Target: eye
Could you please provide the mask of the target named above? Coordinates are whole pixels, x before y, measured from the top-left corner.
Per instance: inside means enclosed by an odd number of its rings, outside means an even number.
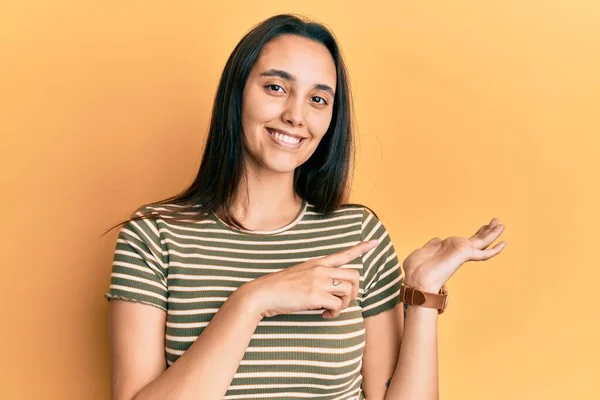
[[[267,88],[272,91],[277,92],[279,92],[280,91],[276,89],[280,89],[284,90],[283,89],[280,85],[273,84],[269,84],[271,85],[264,86]],[[275,88],[275,90],[271,90],[273,88]]]
[[[325,105],[329,104],[326,101],[326,100],[319,96],[314,96],[311,98],[315,99],[319,99],[316,102],[319,104]],[[318,101],[321,100],[322,102]]]

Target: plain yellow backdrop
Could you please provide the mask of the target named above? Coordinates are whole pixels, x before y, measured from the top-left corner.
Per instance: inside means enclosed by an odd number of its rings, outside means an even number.
[[[236,42],[255,24],[278,12],[295,12],[314,18],[332,28],[340,42],[351,74],[357,113],[358,152],[352,199],[373,207],[390,230],[400,260],[435,236],[469,236],[495,216],[507,226],[501,238],[509,245],[492,261],[466,263],[449,282],[450,305],[439,321],[440,390],[442,399],[598,399],[600,370],[598,260],[600,149],[600,4],[592,0],[516,1],[289,1],[39,1],[7,0],[0,7],[0,91],[2,215],[2,362],[0,393],[2,399],[109,399],[108,303],[101,295],[107,290],[116,230],[101,238],[101,233],[143,204],[173,195],[191,182],[198,167],[219,75]]]

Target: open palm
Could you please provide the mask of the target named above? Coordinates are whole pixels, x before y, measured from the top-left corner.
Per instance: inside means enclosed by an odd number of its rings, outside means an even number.
[[[468,261],[482,261],[492,258],[501,252],[506,245],[507,241],[503,241],[491,248],[487,248],[502,234],[505,225],[498,224],[498,218],[493,218],[490,223],[481,227],[474,235],[467,239],[459,236],[452,236],[442,240],[438,237],[431,239],[422,247],[412,252],[403,262],[403,268],[405,272],[406,282],[408,286],[418,287],[429,292],[437,292],[458,269],[463,264]]]

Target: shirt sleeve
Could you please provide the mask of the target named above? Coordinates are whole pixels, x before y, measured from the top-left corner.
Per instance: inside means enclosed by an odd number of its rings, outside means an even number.
[[[109,290],[103,295],[107,300],[118,299],[142,303],[157,307],[165,311],[167,310],[167,272],[166,263],[163,254],[158,228],[154,219],[143,219],[126,222],[120,230],[115,248],[112,266]]]
[[[368,210],[364,208],[362,224],[362,241],[377,239],[379,243],[376,247],[362,256],[364,280],[363,284],[364,290],[361,304],[363,319],[372,316],[395,307],[400,300],[400,287],[404,280],[404,275],[390,236],[383,224],[375,215]]]

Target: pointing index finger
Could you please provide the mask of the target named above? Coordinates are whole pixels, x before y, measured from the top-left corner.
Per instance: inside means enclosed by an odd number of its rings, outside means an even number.
[[[335,253],[325,257],[321,260],[322,264],[328,267],[338,267],[348,263],[367,252],[373,248],[378,244],[378,240],[371,240],[369,241],[361,242],[347,249],[337,253]]]

